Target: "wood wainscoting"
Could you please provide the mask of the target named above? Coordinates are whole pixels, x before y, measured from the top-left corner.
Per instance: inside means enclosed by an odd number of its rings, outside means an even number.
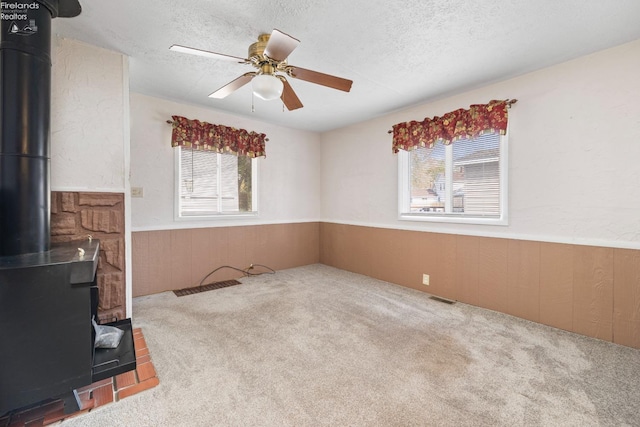
[[[402,230],[328,223],[309,222],[305,223],[132,232],[133,254],[133,297],[195,286],[214,268],[227,265],[243,269],[252,264],[262,264],[277,270],[316,263],[320,263],[412,288],[445,298],[489,309],[588,336],[640,349],[640,250],[590,246]],[[207,282],[241,278],[241,273],[228,269],[223,269],[210,277]],[[430,286],[422,285],[422,274],[430,274]]]
[[[501,312],[584,335],[640,349],[640,250],[601,247],[401,230],[328,223],[320,223],[320,262],[324,264],[430,293],[434,295]],[[430,286],[422,285],[422,274],[430,274]]]
[[[311,264],[319,263],[319,232],[320,226],[318,222],[282,224],[147,231],[132,232],[133,297],[196,286],[209,273],[220,266],[230,266],[240,269],[259,264],[278,270]],[[242,273],[225,268],[208,277],[207,283],[241,277]],[[268,271],[257,266],[255,272]]]

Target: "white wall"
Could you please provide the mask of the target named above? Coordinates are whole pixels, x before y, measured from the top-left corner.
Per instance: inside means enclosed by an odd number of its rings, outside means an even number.
[[[144,198],[132,198],[133,212],[133,231],[184,228],[209,227],[313,221],[320,219],[320,136],[316,133],[289,129],[254,120],[200,107],[173,102],[132,92],[130,99],[131,109],[131,186],[143,188]],[[266,134],[269,140],[266,144],[266,158],[259,159],[259,172],[258,197],[259,215],[255,217],[236,219],[190,220],[174,220],[174,150],[171,146],[171,125],[166,123],[173,114],[206,122],[239,128]]]
[[[51,163],[52,174],[51,185],[53,191],[102,191],[125,192],[125,158],[128,154],[128,131],[125,127],[128,119],[128,58],[122,54],[88,45],[72,40],[54,37],[52,42]]]
[[[438,101],[422,105],[356,125],[322,134],[322,220],[332,222],[464,234],[619,247],[640,248],[640,78],[640,40],[506,81]],[[387,132],[396,123],[436,116],[474,104],[509,98],[519,99],[510,111],[509,148],[509,226],[468,225],[401,221],[397,219],[397,157],[391,153],[391,136]]]

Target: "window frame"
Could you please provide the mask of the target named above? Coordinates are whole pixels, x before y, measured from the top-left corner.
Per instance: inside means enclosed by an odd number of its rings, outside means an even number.
[[[248,218],[254,218],[259,216],[259,181],[258,177],[259,173],[259,158],[251,158],[252,166],[251,172],[252,174],[252,204],[253,210],[249,212],[226,212],[207,215],[191,215],[183,216],[180,212],[180,197],[181,175],[181,169],[180,154],[183,147],[179,146],[174,148],[174,221],[189,221],[218,220]]]
[[[427,212],[415,213],[408,212],[411,203],[410,188],[411,177],[410,176],[410,152],[403,150],[398,151],[398,219],[404,221],[469,224],[507,226],[508,222],[508,150],[507,135],[500,135],[499,145],[500,153],[499,169],[500,177],[499,181],[500,185],[500,216],[492,218],[479,216],[466,216],[454,213]],[[455,142],[445,147],[446,152],[451,152]],[[452,174],[452,168],[446,168],[445,173],[449,175]]]

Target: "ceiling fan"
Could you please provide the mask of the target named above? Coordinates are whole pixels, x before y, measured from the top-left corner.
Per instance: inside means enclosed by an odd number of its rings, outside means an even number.
[[[244,74],[210,94],[209,97],[220,99],[224,98],[252,80],[253,94],[268,101],[280,97],[288,110],[294,110],[304,106],[287,80],[286,76],[302,80],[347,92],[351,89],[352,81],[342,78],[294,66],[287,63],[287,59],[290,54],[298,45],[300,41],[274,28],[271,34],[262,34],[258,37],[258,41],[250,45],[248,51],[248,58],[237,57],[179,45],[171,45],[170,50],[216,59],[232,61],[243,64],[250,64],[258,70]]]

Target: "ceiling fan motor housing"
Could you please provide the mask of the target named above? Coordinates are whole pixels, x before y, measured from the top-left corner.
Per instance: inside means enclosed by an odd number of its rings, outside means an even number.
[[[258,37],[258,41],[250,45],[248,51],[248,58],[257,57],[260,61],[264,61],[264,51],[270,38],[270,34],[262,34]]]

